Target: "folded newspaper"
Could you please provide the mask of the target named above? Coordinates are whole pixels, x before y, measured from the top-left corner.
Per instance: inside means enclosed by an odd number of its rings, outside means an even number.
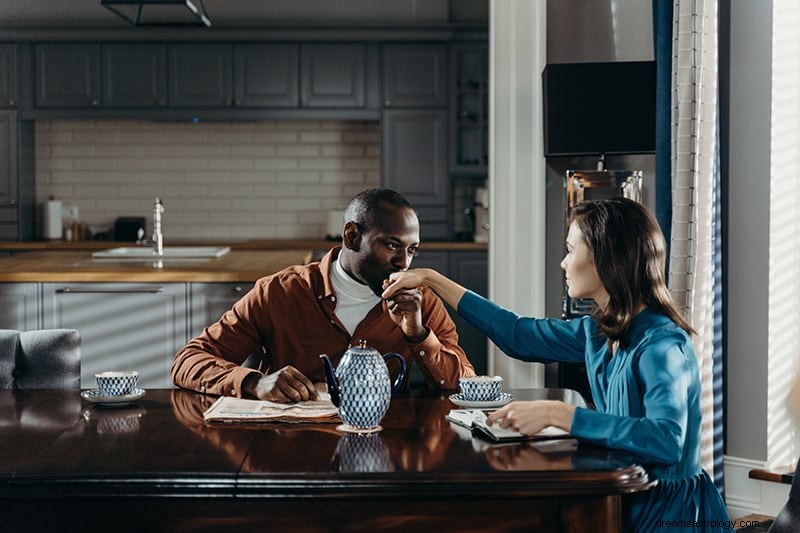
[[[452,409],[446,416],[447,420],[471,430],[473,435],[482,437],[494,442],[508,442],[562,438],[570,437],[569,433],[559,428],[552,426],[546,427],[534,435],[525,435],[515,430],[500,427],[500,425],[490,425],[486,423],[487,415],[493,411],[474,409]]]
[[[329,393],[320,392],[318,400],[300,402],[291,404],[278,403],[262,400],[243,399],[231,397],[219,397],[204,413],[204,422],[209,423],[247,423],[280,422],[300,423],[305,422],[340,422],[337,409],[330,400]]]

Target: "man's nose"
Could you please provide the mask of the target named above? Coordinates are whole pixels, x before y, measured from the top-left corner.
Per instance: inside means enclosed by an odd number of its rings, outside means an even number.
[[[402,250],[394,256],[392,262],[394,266],[402,270],[408,269],[411,263],[412,256],[404,250]]]

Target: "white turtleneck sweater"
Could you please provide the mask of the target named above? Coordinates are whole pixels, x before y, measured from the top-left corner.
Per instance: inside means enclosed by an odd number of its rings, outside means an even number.
[[[343,268],[337,258],[334,262],[331,271],[331,282],[336,295],[335,313],[352,337],[357,326],[374,306],[382,300],[367,286],[353,279]]]

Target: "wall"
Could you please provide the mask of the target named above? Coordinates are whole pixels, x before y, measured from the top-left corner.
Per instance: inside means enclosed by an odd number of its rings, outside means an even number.
[[[353,195],[364,188],[380,185],[380,127],[378,122],[310,121],[210,122],[196,124],[178,122],[52,120],[36,122],[36,190],[37,206],[52,195],[66,203],[78,205],[80,220],[99,230],[109,227],[118,216],[145,216],[149,232],[154,196],[161,196],[166,209],[164,219],[165,240],[182,239],[322,238],[328,210],[342,208]]]

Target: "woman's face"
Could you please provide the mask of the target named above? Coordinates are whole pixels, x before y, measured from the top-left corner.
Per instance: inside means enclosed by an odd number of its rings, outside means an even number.
[[[567,252],[560,265],[565,272],[568,293],[571,298],[581,299],[592,298],[599,307],[606,307],[609,297],[600,279],[596,269],[591,251],[585,241],[582,233],[577,224],[571,222],[566,241]]]

